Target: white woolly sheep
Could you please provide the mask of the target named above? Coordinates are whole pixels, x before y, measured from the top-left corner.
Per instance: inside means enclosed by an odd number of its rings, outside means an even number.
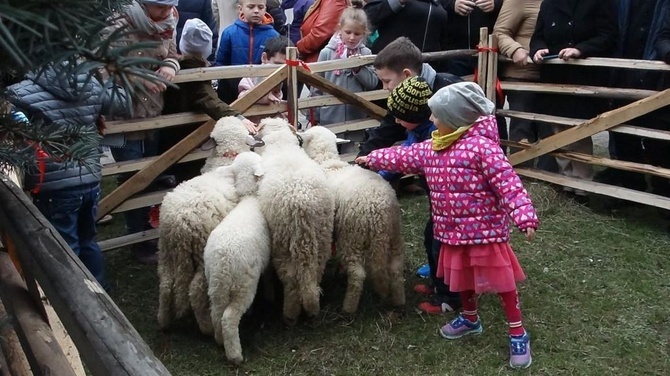
[[[348,278],[347,288],[343,304],[343,312],[352,313],[357,310],[366,275],[366,268],[370,276],[373,286],[379,296],[397,306],[405,304],[404,280],[403,275],[404,257],[400,221],[400,207],[393,188],[378,174],[340,160],[336,144],[336,135],[324,127],[317,126],[309,129],[303,135],[305,152],[323,168],[326,173],[330,189],[334,192],[336,200],[334,235],[336,250],[340,255]]]
[[[287,122],[281,119],[264,119],[261,123],[260,136],[266,145],[258,152],[262,155],[264,176],[260,184],[258,193],[261,209],[269,225],[271,236],[272,262],[283,285],[284,295],[283,316],[286,323],[290,325],[296,322],[302,307],[308,316],[315,317],[320,311],[320,290],[319,286],[331,249],[334,212],[334,197],[327,185],[325,172],[301,150],[298,139]]]
[[[164,197],[160,212],[158,268],[159,284],[159,298],[158,321],[161,328],[166,328],[174,319],[182,317],[191,309],[194,313],[200,330],[205,334],[212,334],[213,330],[209,309],[206,280],[204,275],[203,252],[210,233],[235,206],[239,202],[236,186],[249,179],[248,174],[254,175],[249,163],[261,163],[255,153],[245,152],[253,157],[236,159],[230,166],[212,171],[182,183]],[[249,150],[243,141],[244,149],[236,151]],[[237,137],[233,131],[231,138]],[[248,135],[245,130],[244,139]]]
[[[236,156],[241,152],[250,150],[249,136],[248,130],[239,118],[230,116],[219,119],[211,132],[210,137],[215,145],[201,170],[201,173],[206,173],[218,167],[230,165]]]
[[[211,316],[216,342],[224,347],[227,359],[232,363],[238,365],[243,361],[242,350],[239,337],[239,325],[242,316],[253,303],[261,275],[268,267],[270,260],[270,238],[268,226],[261,212],[257,197],[250,196],[243,199],[212,232],[207,242],[204,253],[205,274],[208,282],[208,293],[211,305]]]

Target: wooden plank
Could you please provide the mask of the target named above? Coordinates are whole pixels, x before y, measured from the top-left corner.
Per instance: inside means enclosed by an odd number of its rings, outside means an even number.
[[[18,337],[14,328],[10,323],[15,319],[9,315],[0,300],[0,324],[0,355],[5,362],[4,368],[0,367],[0,375],[21,376],[31,374],[27,358],[22,348]]]
[[[109,135],[123,133],[150,130],[164,128],[186,124],[206,121],[211,119],[204,113],[186,112],[169,115],[164,115],[148,119],[123,120],[107,122],[107,128],[105,134]]]
[[[486,86],[486,76],[488,60],[488,53],[486,49],[488,46],[488,39],[487,41],[488,30],[485,26],[480,29],[479,42],[479,47],[483,48],[480,49],[478,54],[477,77],[477,83],[484,91]]]
[[[379,120],[369,119],[367,120],[346,122],[328,125],[327,128],[334,133],[341,133],[349,131],[354,131],[367,129],[372,128],[379,126]]]
[[[576,126],[588,120],[589,119],[577,119],[540,114],[508,110],[503,110],[501,109],[496,112],[502,116],[520,119],[530,120],[558,125],[569,126]],[[627,134],[648,138],[670,141],[670,131],[659,130],[624,124],[609,129],[608,131],[611,132]]]
[[[546,84],[522,82],[511,82],[501,81],[502,89],[512,91],[526,91],[539,93],[556,94],[567,94],[581,96],[585,96],[601,98],[624,99],[635,100],[644,98],[659,92],[651,90],[629,89],[624,89],[604,87],[590,86],[555,84]]]
[[[150,240],[159,238],[158,228],[145,231],[126,235],[114,238],[98,241],[98,245],[99,245],[103,252],[111,250],[128,246],[134,244],[144,242]]]
[[[361,109],[369,114],[370,116],[379,120],[385,116],[387,112],[386,110],[370,102],[365,100],[348,90],[344,89],[320,76],[312,73],[301,67],[297,67],[298,76],[301,81],[318,88],[324,92],[330,93],[344,102],[350,104],[357,106]]]
[[[279,113],[283,113],[288,111],[288,106],[286,102],[275,104],[257,104],[253,106],[243,113],[246,117],[258,116],[269,115],[273,115]]]
[[[423,61],[426,62],[438,61],[456,57],[465,57],[469,56],[472,57],[477,55],[478,51],[475,49],[456,49],[458,50],[438,51],[432,52],[422,53]]]
[[[542,64],[563,64],[581,66],[589,66],[606,67],[628,69],[645,70],[666,71],[670,71],[670,65],[669,65],[662,61],[640,60],[613,58],[588,58],[584,59],[571,59],[566,62],[560,59],[544,60]]]
[[[647,164],[638,163],[611,159],[603,157],[569,151],[555,151],[547,154],[557,157],[585,163],[634,172],[643,174],[647,174],[670,179],[670,169],[655,166]],[[520,149],[528,149],[531,145],[529,144],[516,142],[505,140],[501,140],[502,145]]]
[[[76,376],[54,336],[49,326],[42,316],[32,299],[26,285],[13,264],[7,252],[0,252],[0,294],[4,307],[15,319],[15,329],[23,348],[33,373],[44,375],[53,375]]]
[[[510,162],[513,166],[519,164],[560,148],[564,147],[577,141],[613,127],[650,112],[670,104],[670,88],[651,96],[632,103],[622,107],[602,114],[597,117],[575,127],[561,132],[544,139],[533,145],[529,149],[523,150],[510,156]]]
[[[99,204],[98,220],[120,205],[129,197],[147,187],[156,177],[199,145],[207,140],[215,124],[215,120],[209,120],[170,149],[130,178],[101,200]],[[271,75],[244,96],[232,103],[231,107],[240,112],[245,111],[279,84],[286,79],[287,75],[286,65],[282,65]]]
[[[555,184],[598,194],[648,205],[668,210],[670,210],[670,199],[666,197],[615,186],[608,185],[601,183],[574,178],[554,173],[528,168],[515,168],[517,174]]]
[[[299,107],[301,109],[325,106],[332,105],[342,104],[342,101],[336,97],[332,95],[321,95],[323,96],[312,97],[301,99]],[[376,90],[372,91],[357,93],[354,94],[364,100],[371,101],[377,100],[386,99],[390,93],[388,90]]]
[[[289,65],[288,68],[287,96],[288,94],[287,106],[289,113],[288,117],[292,125],[298,130],[298,117],[299,113],[298,102],[300,95],[298,91],[298,81],[297,66]],[[287,47],[286,52],[286,57],[287,61],[298,62],[298,51],[296,47]]]
[[[134,197],[130,198],[125,201],[120,205],[113,210],[112,213],[117,213],[131,210],[150,206],[160,204],[163,198],[167,193],[171,191],[171,190],[164,190],[140,194]]]
[[[30,201],[23,191],[4,177],[0,182],[0,228],[11,234],[16,244],[23,265],[29,265],[65,327],[77,346],[88,370],[93,375],[161,376],[170,374],[111,299],[104,291],[58,233]]]
[[[497,71],[497,53],[492,47],[497,46],[497,41],[496,36],[492,34],[488,36],[488,46],[491,46],[492,48],[488,53],[486,86],[486,94],[488,99],[494,103],[498,102],[497,101],[496,89]]]
[[[150,157],[127,161],[111,163],[103,167],[102,174],[104,176],[114,175],[122,173],[137,171],[145,167],[158,158],[158,156]],[[178,164],[198,160],[206,159],[211,154],[211,150],[204,151],[197,149],[191,152],[175,163]]]

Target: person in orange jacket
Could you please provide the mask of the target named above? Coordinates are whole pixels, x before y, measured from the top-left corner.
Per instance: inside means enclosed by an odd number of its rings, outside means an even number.
[[[306,62],[317,62],[320,51],[325,47],[337,29],[339,20],[342,13],[350,4],[348,0],[316,0],[310,7],[305,14],[303,22],[300,28],[301,36],[300,40],[296,44],[302,60]]]

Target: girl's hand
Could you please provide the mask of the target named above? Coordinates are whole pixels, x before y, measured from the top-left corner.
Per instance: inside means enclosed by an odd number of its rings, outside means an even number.
[[[513,60],[515,64],[522,66],[526,66],[528,63],[529,52],[522,48],[518,48],[514,53],[512,57]]]
[[[532,241],[535,235],[535,231],[536,232],[534,228],[527,228],[525,231],[525,236],[528,241]]]
[[[476,6],[482,10],[483,12],[488,13],[493,11],[495,7],[494,0],[476,0]]]
[[[253,135],[257,134],[258,130],[257,125],[246,118],[242,120],[242,122],[247,129],[249,133]]]
[[[581,51],[575,48],[565,48],[560,51],[558,55],[559,58],[565,61],[567,61],[571,58],[579,58],[581,55]]]
[[[533,61],[536,63],[539,63],[543,61],[543,57],[549,53],[549,50],[547,49],[540,49],[542,50],[538,50],[533,57]]]
[[[151,93],[156,94],[165,91],[167,87],[164,83],[160,82],[155,82],[155,83],[148,80],[143,80],[143,84],[147,91]]]
[[[357,157],[354,162],[359,165],[367,165],[368,159],[368,157],[366,156],[359,156],[361,157]]]
[[[454,7],[454,11],[461,16],[466,16],[470,14],[477,4],[476,5],[475,1],[469,0],[455,0]]]
[[[282,102],[282,99],[277,97],[275,94],[271,93],[267,95],[267,97],[270,103],[274,104],[278,104]]]
[[[174,78],[176,74],[176,71],[171,67],[165,66],[161,66],[156,72],[159,76],[163,77],[166,80],[171,82]]]

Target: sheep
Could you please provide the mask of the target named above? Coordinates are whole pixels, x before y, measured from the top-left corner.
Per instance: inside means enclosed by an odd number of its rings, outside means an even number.
[[[250,147],[257,146],[252,142],[253,138],[250,138],[248,131],[240,119],[231,116],[219,119],[211,132],[210,137],[215,145],[201,170],[203,174],[221,166],[226,166],[230,165],[237,154],[245,151],[249,151]]]
[[[159,221],[159,252],[158,257],[159,295],[158,323],[165,330],[174,319],[182,317],[192,308],[199,327],[204,334],[212,334],[213,330],[210,318],[202,256],[209,234],[234,207],[239,199],[234,187],[235,171],[243,166],[230,167],[230,169],[214,170],[182,183],[164,197],[161,207]],[[209,165],[213,166],[219,163],[225,166],[232,163],[235,155],[249,149],[247,142],[248,132],[240,120],[233,117],[227,117],[218,121],[212,135],[220,144],[208,161]]]
[[[404,259],[400,220],[400,207],[393,189],[379,174],[345,162],[339,158],[335,135],[325,127],[316,126],[309,129],[303,134],[305,152],[325,170],[330,188],[336,197],[336,205],[334,226],[335,250],[341,254],[341,259],[347,274],[348,282],[342,309],[346,313],[351,314],[357,310],[367,270],[370,275],[374,289],[381,298],[389,301],[392,305],[399,306],[405,303],[404,281],[403,276]]]
[[[243,359],[239,336],[239,325],[242,316],[253,303],[261,275],[268,267],[270,260],[270,238],[268,226],[261,212],[257,197],[250,196],[244,198],[212,232],[207,242],[204,253],[204,262],[211,308],[211,317],[216,342],[224,347],[227,360],[236,365],[242,364]]]
[[[283,314],[284,322],[289,325],[295,324],[302,308],[308,316],[315,317],[320,312],[320,283],[331,249],[334,212],[334,196],[328,188],[325,172],[300,148],[298,139],[284,119],[262,119],[259,135],[266,145],[259,152],[263,159],[264,176],[259,186],[258,194],[261,210],[267,221],[271,235],[272,263],[283,286],[284,294]]]

